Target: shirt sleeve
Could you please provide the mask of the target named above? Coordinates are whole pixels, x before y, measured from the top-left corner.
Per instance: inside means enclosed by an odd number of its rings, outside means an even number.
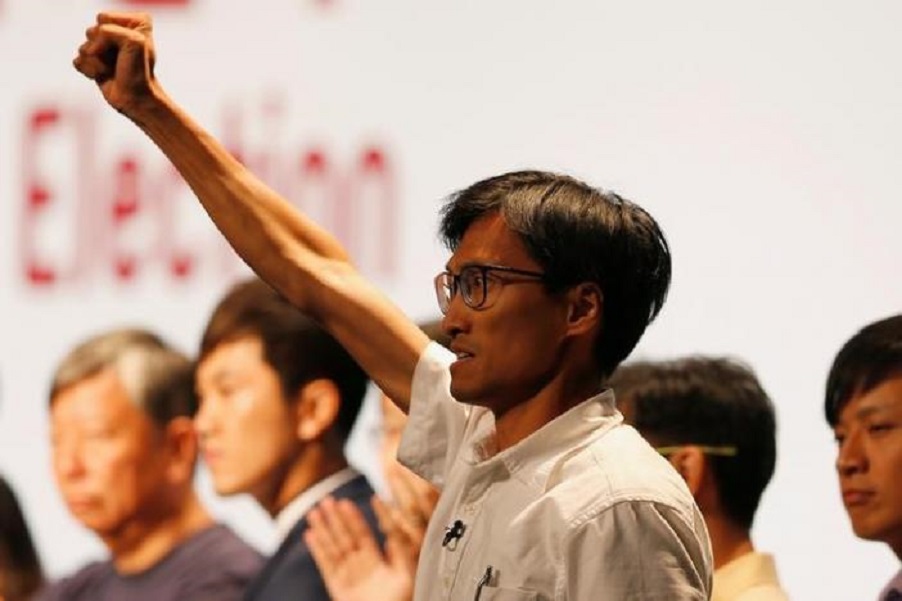
[[[442,488],[454,459],[457,455],[463,439],[467,421],[470,412],[468,406],[457,402],[450,394],[451,377],[449,368],[455,357],[452,353],[434,341],[426,347],[417,364],[412,381],[410,409],[398,452],[398,460],[405,466],[437,487]]]
[[[709,561],[705,552],[707,541],[701,541],[694,530],[674,508],[649,501],[625,501],[616,504],[580,526],[569,536],[562,556],[555,596],[556,601],[671,601],[676,600],[703,601],[709,599],[711,586]]]

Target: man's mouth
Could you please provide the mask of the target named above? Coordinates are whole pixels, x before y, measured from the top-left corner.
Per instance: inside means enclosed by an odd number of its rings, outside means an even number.
[[[874,496],[874,492],[869,490],[855,489],[848,489],[842,492],[843,501],[846,507],[855,507],[864,505],[870,502],[870,501]]]

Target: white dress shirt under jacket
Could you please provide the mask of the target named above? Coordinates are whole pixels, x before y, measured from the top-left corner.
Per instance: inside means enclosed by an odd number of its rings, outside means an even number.
[[[333,492],[360,474],[353,468],[347,467],[319,481],[299,494],[278,513],[275,519],[275,523],[277,538],[277,544],[281,544],[298,521],[317,504]]]

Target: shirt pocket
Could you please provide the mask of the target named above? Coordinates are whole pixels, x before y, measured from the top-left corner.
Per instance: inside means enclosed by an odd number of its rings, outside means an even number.
[[[539,601],[540,598],[537,592],[520,589],[511,589],[499,587],[483,586],[474,598],[474,601]]]

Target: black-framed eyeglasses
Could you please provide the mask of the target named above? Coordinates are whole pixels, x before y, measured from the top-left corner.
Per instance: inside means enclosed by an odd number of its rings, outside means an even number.
[[[449,271],[440,272],[434,279],[436,296],[440,309],[443,314],[447,312],[453,298],[459,291],[465,304],[469,307],[475,309],[484,309],[491,306],[503,286],[510,283],[516,283],[516,280],[499,277],[496,272],[525,278],[529,281],[541,281],[546,277],[544,273],[513,268],[505,266],[485,264],[471,264],[462,268],[459,274],[454,274]]]

